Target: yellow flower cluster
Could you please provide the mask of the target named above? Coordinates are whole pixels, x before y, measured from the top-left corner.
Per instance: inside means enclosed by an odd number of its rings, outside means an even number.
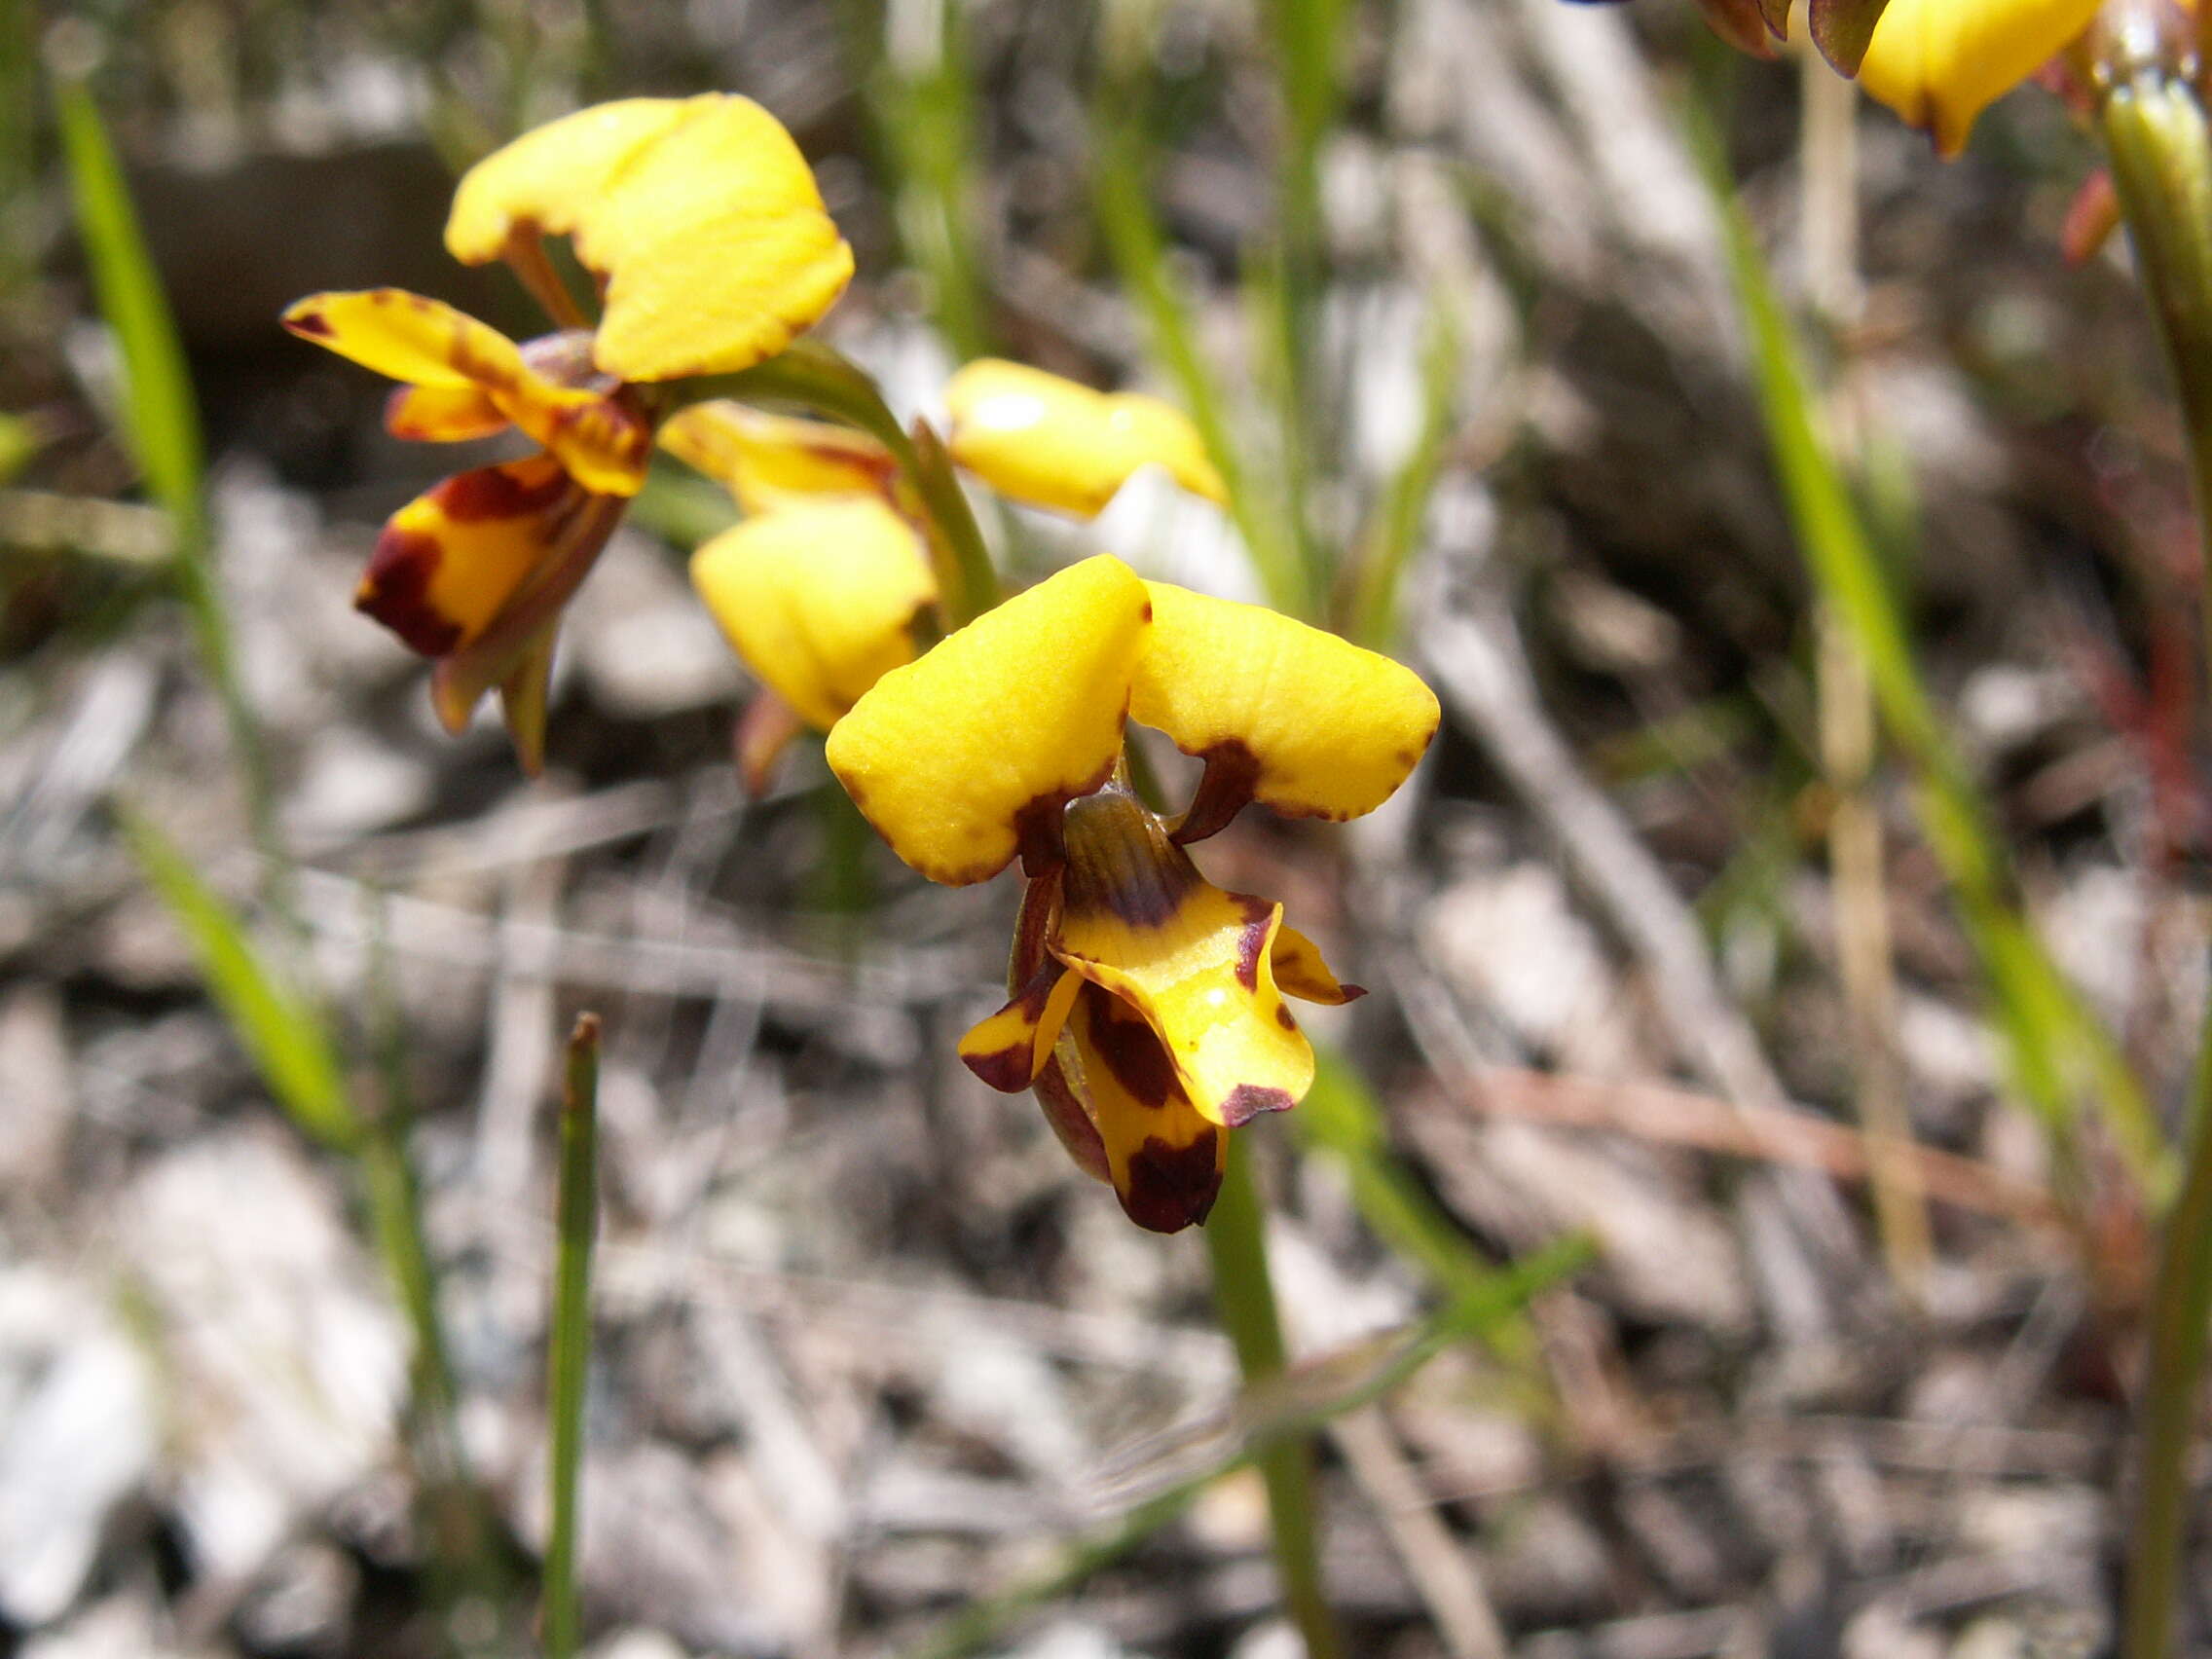
[[[548,676],[559,618],[644,481],[655,443],[729,490],[744,518],[694,554],[693,582],[729,641],[765,687],[742,728],[741,755],[756,777],[802,725],[824,730],[833,773],[898,856],[933,881],[987,880],[1019,857],[1028,879],[1007,1005],[963,1040],[964,1060],[994,1088],[1034,1090],[1079,1165],[1112,1183],[1132,1219],[1162,1232],[1203,1220],[1221,1180],[1229,1128],[1297,1102],[1312,1082],[1314,1058],[1285,997],[1339,1004],[1353,997],[1273,902],[1212,888],[1185,851],[1256,801],[1288,816],[1344,819],[1373,810],[1405,780],[1437,728],[1436,699],[1402,666],[1276,613],[1144,580],[1110,556],[1087,559],[944,635],[942,524],[900,434],[764,411],[689,385],[768,365],[830,309],[851,276],[852,259],[791,135],[748,99],[712,95],[608,103],[531,132],[471,169],[457,191],[445,240],[461,262],[508,261],[551,312],[556,331],[521,344],[444,304],[398,290],[314,294],[284,313],[290,330],[401,383],[386,408],[388,430],[413,440],[457,441],[519,430],[535,453],[458,474],[395,513],[381,534],[355,603],[434,663],[433,700],[455,730],[496,686],[526,766],[539,763]],[[961,369],[944,387],[949,461],[1012,500],[1092,517],[1143,467],[1161,467],[1188,491],[1220,502],[1226,490],[1190,420],[1156,398],[1095,390],[1017,363],[984,359]],[[1129,787],[1124,745],[1128,720],[1153,727],[1204,766],[1187,809],[1162,818]],[[592,327],[543,253],[543,238],[564,237],[600,290]]]

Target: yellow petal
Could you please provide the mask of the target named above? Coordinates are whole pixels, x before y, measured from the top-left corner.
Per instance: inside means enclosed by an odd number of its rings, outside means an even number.
[[[1055,961],[1048,962],[1003,1008],[972,1028],[957,1045],[961,1059],[982,1082],[1003,1092],[1017,1092],[1030,1088],[1048,1058],[1084,980]]]
[[[764,513],[799,498],[832,495],[893,495],[900,472],[888,449],[867,434],[828,423],[770,414],[728,400],[712,400],[687,408],[662,424],[659,442],[678,458],[726,488],[748,513]]]
[[[957,372],[946,387],[950,450],[956,461],[1012,498],[1088,518],[1096,515],[1138,469],[1149,464],[1162,465],[1187,490],[1220,502],[1227,493],[1196,427],[1182,412],[1157,399],[1133,393],[1107,394],[1038,369],[998,359],[979,359]]]
[[[1273,981],[1271,949],[1280,922],[1280,904],[1211,887],[1135,797],[1116,788],[1075,802],[1067,810],[1061,921],[1051,950],[1086,979],[1128,1004],[1161,1039],[1181,1088],[1198,1112],[1212,1123],[1235,1128],[1260,1112],[1289,1109],[1309,1089],[1315,1070],[1311,1051]]]
[[[290,306],[280,318],[285,328],[381,375],[414,386],[456,390],[513,381],[526,372],[518,347],[500,332],[444,303],[397,288],[313,294]]]
[[[1072,566],[949,636],[917,661],[887,674],[830,733],[828,761],[863,812],[904,861],[933,880],[955,886],[987,879],[1008,865],[1026,838],[1051,833],[1063,803],[1098,788],[1111,773],[1120,746],[1130,682],[1150,614],[1144,585],[1120,561],[1101,555]]]
[[[1260,801],[1286,815],[1340,820],[1360,816],[1380,805],[1404,781],[1436,731],[1440,714],[1436,698],[1415,674],[1396,662],[1263,608],[1213,599],[1163,583],[1148,583],[1156,622],[1133,686],[1131,719],[1158,729]]]
[[[599,494],[632,496],[643,482],[650,441],[648,425],[621,398],[557,384],[535,371],[519,348],[498,331],[441,302],[396,289],[317,294],[293,305],[282,318],[286,327],[374,371],[439,394],[475,391],[560,460],[576,480]]]
[[[1104,1150],[1110,1179],[1129,1219],[1149,1230],[1169,1235],[1207,1217],[1225,1172],[1228,1134],[1195,1108],[1156,1032],[1135,1008],[1087,982],[1072,1014],[1057,1058],[1072,1092],[1083,1102]]]
[[[512,424],[490,396],[478,387],[471,385],[460,387],[408,386],[395,389],[387,401],[384,425],[393,436],[414,441],[467,441],[495,435]]]
[[[473,642],[558,541],[562,529],[590,498],[555,461],[540,457],[458,474],[393,514],[382,533],[354,600],[355,607],[383,623],[422,655],[442,657]]]
[[[853,254],[827,211],[810,168],[787,130],[760,106],[743,97],[711,95],[690,100],[688,117],[640,152],[588,209],[574,236],[578,260],[608,278],[595,353],[602,368],[626,380],[658,380],[739,371],[773,355],[825,313],[842,293],[853,273]]]
[[[611,178],[644,148],[687,118],[687,100],[635,97],[590,107],[531,130],[470,167],[457,188],[445,232],[447,249],[463,264],[482,264],[500,257],[513,232],[568,236],[575,230],[583,210],[598,199]]]
[[[1284,924],[1278,928],[1271,948],[1272,966],[1277,987],[1286,994],[1319,1004],[1339,1007],[1365,995],[1364,987],[1340,981],[1328,968],[1318,948],[1307,936]]]
[[[1857,78],[1867,92],[1912,125],[1932,132],[1940,153],[1953,156],[1963,148],[1974,120],[1990,103],[2032,74],[2085,30],[2099,9],[2099,0],[1890,0],[1874,30]]]
[[[702,544],[691,560],[692,580],[731,645],[756,676],[816,729],[830,730],[883,675],[912,659],[911,626],[918,610],[934,599],[934,583],[915,532],[879,499],[868,496],[809,500],[749,520]]]

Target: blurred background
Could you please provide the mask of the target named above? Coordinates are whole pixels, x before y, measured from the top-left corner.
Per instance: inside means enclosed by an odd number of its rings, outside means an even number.
[[[1408,1659],[2094,1655],[2112,1641],[2121,1470],[2148,1264],[2145,1163],[2083,1099],[2171,1116],[2205,993],[2194,571],[2181,434],[2122,257],[2063,258],[2060,234],[2093,158],[2053,96],[2006,99],[1955,164],[1816,66],[1734,58],[1675,0],[1589,8],[1545,0],[165,0],[51,9],[0,0],[0,1655],[59,1659],[518,1652],[546,1521],[544,1376],[561,1039],[580,1008],[605,1017],[602,1211],[580,1566],[588,1641],[603,1659],[988,1652],[1054,1659],[1288,1654],[1253,1476],[1207,1479],[1272,1424],[1321,1419],[1326,1572],[1353,1652]],[[455,461],[382,434],[384,383],[280,332],[276,313],[311,290],[397,284],[534,333],[507,275],[453,266],[438,240],[457,170],[528,127],[601,97],[719,89],[758,98],[808,154],[862,273],[822,332],[925,416],[952,366],[986,350],[1180,402],[1239,463],[1234,515],[1141,478],[1091,527],[981,504],[1003,569],[1024,580],[1092,549],[1229,597],[1282,599],[1423,671],[1448,713],[1422,772],[1382,814],[1347,828],[1244,821],[1200,852],[1216,883],[1277,896],[1368,999],[1313,1018],[1323,1080],[1299,1113],[1252,1128],[1297,1369],[1280,1397],[1240,1396],[1198,1235],[1145,1235],[1067,1161],[1029,1100],[989,1093],[955,1061],[955,1037],[997,1003],[1015,885],[927,889],[872,841],[806,744],[749,800],[729,761],[747,682],[684,581],[682,554],[731,514],[699,481],[658,474],[569,615],[541,781],[526,782],[494,724],[453,741],[432,720],[423,666],[348,603],[380,521]],[[1793,316],[1933,726],[1894,751],[1874,728],[1884,668],[1807,567],[1808,521],[1779,487],[1742,300],[1746,245]],[[1982,811],[1991,876],[1921,827],[1933,742]],[[189,395],[149,413],[143,306],[157,284],[174,317]],[[262,788],[209,667],[211,631],[260,742]],[[1488,1299],[1403,1364],[1448,1292]],[[144,235],[137,277],[107,237],[125,207]],[[126,190],[99,186],[102,125]]]

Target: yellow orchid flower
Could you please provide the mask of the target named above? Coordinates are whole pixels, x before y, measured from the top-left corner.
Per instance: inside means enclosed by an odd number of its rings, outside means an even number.
[[[1137,393],[1103,393],[1051,373],[1005,360],[985,358],[972,362],[956,372],[946,387],[949,451],[956,462],[1013,499],[1087,518],[1095,516],[1139,468],[1154,464],[1164,467],[1183,488],[1219,503],[1227,499],[1226,488],[1191,420],[1166,402]]]
[[[798,502],[752,518],[703,544],[690,561],[691,579],[738,656],[809,725],[826,732],[888,671],[911,660],[914,618],[936,599],[936,587],[913,529],[878,498],[845,495]]]
[[[746,369],[777,351],[833,304],[851,274],[851,258],[790,134],[750,99],[713,94],[683,100],[638,99],[587,109],[539,129],[490,156],[461,179],[446,231],[449,249],[466,264],[506,257],[563,321],[574,305],[548,275],[538,238],[564,234],[605,289],[605,313],[597,329],[571,327],[523,345],[440,302],[394,289],[311,295],[284,313],[287,329],[403,384],[386,407],[387,429],[403,438],[461,442],[516,428],[541,448],[537,458],[462,472],[399,510],[381,535],[355,603],[421,653],[434,657],[434,705],[449,729],[461,730],[484,692],[498,685],[522,762],[535,772],[540,759],[547,678],[560,612],[591,568],[645,476],[658,407],[650,383]]]
[[[1995,99],[2021,83],[2083,33],[2098,13],[2100,0],[1890,0],[1874,28],[1858,71],[1866,92],[1911,125],[1930,132],[1943,156],[1961,152],[1976,118]]]
[[[1080,1164],[1112,1180],[1130,1218],[1160,1232],[1202,1221],[1219,1183],[1227,1129],[1296,1103],[1312,1082],[1313,1056],[1283,996],[1338,1004],[1358,993],[1331,977],[1311,942],[1282,925],[1280,905],[1207,885],[1182,847],[1217,830],[1252,799],[1290,815],[1346,819],[1373,810],[1403,782],[1437,728],[1435,697],[1404,667],[1272,612],[1144,581],[1108,555],[1063,570],[882,677],[829,734],[829,762],[856,803],[901,857],[931,879],[954,885],[989,879],[1019,855],[1030,879],[1009,984],[1014,1000],[962,1040],[962,1058],[988,1084],[1011,1092],[1032,1087]],[[1126,719],[1153,725],[1207,766],[1190,810],[1170,824],[1152,814],[1118,778]]]
[[[661,428],[661,446],[728,490],[749,517],[699,547],[689,565],[693,584],[733,649],[764,688],[748,709],[739,736],[740,767],[750,790],[758,794],[783,748],[807,726],[826,732],[884,672],[912,660],[914,623],[939,597],[910,486],[885,446],[863,432],[822,422],[767,414],[727,400],[712,400],[683,411]]]

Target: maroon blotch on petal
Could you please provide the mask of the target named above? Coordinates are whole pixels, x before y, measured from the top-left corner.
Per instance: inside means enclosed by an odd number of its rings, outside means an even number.
[[[457,522],[521,518],[544,511],[581,490],[565,473],[553,468],[536,484],[517,476],[518,466],[487,466],[460,473],[442,483],[433,495],[444,515]]]
[[[1171,1055],[1152,1026],[1121,998],[1088,983],[1081,992],[1088,1016],[1088,1036],[1098,1058],[1131,1098],[1148,1107],[1162,1108],[1181,1091]]]
[[[1287,1089],[1246,1083],[1235,1087],[1221,1102],[1222,1121],[1231,1128],[1241,1127],[1262,1113],[1288,1111],[1296,1105],[1296,1099]]]
[[[434,535],[387,528],[381,534],[353,600],[354,608],[390,629],[408,647],[427,657],[441,657],[455,648],[462,635],[459,625],[433,608],[427,593],[443,556],[443,548]]]
[[[1158,1137],[1149,1137],[1127,1162],[1126,1187],[1119,1196],[1128,1219],[1151,1232],[1171,1234],[1207,1219],[1222,1178],[1217,1165],[1217,1130],[1210,1126],[1186,1147],[1174,1147]]]
[[[1242,741],[1229,738],[1203,752],[1204,771],[1190,803],[1174,828],[1171,837],[1181,845],[1207,838],[1225,829],[1253,798],[1262,768],[1259,759]]]
[[[1239,894],[1237,898],[1246,917],[1239,933],[1235,975],[1247,991],[1257,991],[1260,961],[1268,946],[1268,934],[1274,915],[1274,907],[1269,901]]]

